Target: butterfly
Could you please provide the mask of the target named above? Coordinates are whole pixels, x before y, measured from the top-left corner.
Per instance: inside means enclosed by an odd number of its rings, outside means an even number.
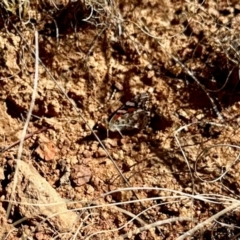
[[[150,120],[150,112],[147,105],[148,105],[149,99],[149,94],[145,92],[146,93],[141,93],[137,95],[132,99],[126,102],[118,109],[111,115],[106,124],[107,130],[114,132],[118,131],[121,136],[122,136],[121,130],[122,131],[127,131],[137,129],[141,130],[142,129],[143,129],[149,124]]]

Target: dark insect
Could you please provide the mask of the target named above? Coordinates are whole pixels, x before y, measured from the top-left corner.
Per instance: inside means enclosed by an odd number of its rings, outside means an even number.
[[[138,129],[143,129],[149,124],[150,118],[150,112],[147,108],[147,104],[149,100],[149,94],[147,93],[141,93],[137,95],[132,99],[133,100],[128,101],[124,104],[117,110],[111,115],[106,125],[107,125],[107,129],[112,132],[116,132],[117,130],[122,136],[121,131],[122,131]]]

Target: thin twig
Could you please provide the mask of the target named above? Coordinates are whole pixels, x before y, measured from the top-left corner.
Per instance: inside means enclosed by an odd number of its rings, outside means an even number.
[[[26,134],[31,117],[32,112],[35,104],[35,100],[37,95],[38,79],[38,66],[39,60],[38,41],[38,33],[35,29],[35,71],[34,84],[32,93],[32,97],[29,109],[27,116],[27,118],[25,122],[18,150],[16,162],[16,166],[14,176],[13,184],[11,193],[10,197],[10,201],[13,199],[15,191],[17,184],[18,167],[18,163],[21,158],[22,154],[24,141],[26,136]],[[10,203],[9,202],[6,215],[8,220],[10,213],[12,204]]]
[[[188,231],[178,238],[176,239],[179,240],[184,240],[186,238],[193,237],[193,234],[197,231],[201,229],[206,225],[208,225],[213,221],[217,219],[221,216],[229,212],[238,207],[239,207],[239,202],[237,201],[228,207],[219,212],[206,220],[200,223],[196,226]]]
[[[42,132],[47,130],[47,127],[43,127],[43,128],[37,130],[29,134],[24,137],[24,141],[28,139],[29,138],[31,138],[34,134],[38,134]],[[0,154],[1,154],[10,149],[14,147],[19,144],[21,140],[19,140],[10,145],[6,147],[1,150],[0,149]]]

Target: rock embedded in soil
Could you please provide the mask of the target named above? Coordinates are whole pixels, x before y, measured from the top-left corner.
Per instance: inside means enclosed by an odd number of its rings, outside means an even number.
[[[18,204],[18,210],[21,215],[30,219],[37,218],[38,216],[43,217],[48,217],[50,218],[46,221],[51,223],[51,225],[58,229],[59,232],[63,232],[68,231],[73,227],[77,220],[77,215],[73,212],[68,210],[66,205],[64,201],[60,196],[42,176],[40,176],[36,169],[31,165],[20,160],[19,159],[18,164],[17,182],[14,195],[14,201],[22,203],[30,203],[30,205]],[[14,182],[13,176],[11,180],[6,189],[7,193],[7,199],[9,199],[11,195]],[[13,204],[13,208],[17,205]],[[50,217],[55,214],[57,216]]]
[[[74,183],[77,187],[84,185],[89,182],[92,176],[92,173],[90,168],[86,166],[80,165],[75,165],[74,168],[71,173],[70,178]]]

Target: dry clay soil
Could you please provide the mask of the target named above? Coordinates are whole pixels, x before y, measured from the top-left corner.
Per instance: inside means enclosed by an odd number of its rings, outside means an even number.
[[[0,216],[1,220],[0,239],[73,239],[74,234],[79,239],[124,239],[175,239],[230,205],[220,200],[220,196],[238,200],[239,184],[239,91],[238,61],[236,53],[239,47],[234,39],[239,39],[240,5],[235,1],[205,1],[201,4],[182,1],[147,1],[133,1],[101,3],[91,2],[85,7],[60,1],[58,8],[50,3],[35,9],[34,0],[28,8],[31,21],[24,15],[20,20],[14,11],[6,11],[1,5],[0,42],[0,117],[0,143],[1,150],[0,173]],[[105,120],[125,102],[146,91],[150,98],[151,119],[148,128],[121,133],[111,131],[107,137]],[[230,239],[237,235],[239,230],[211,222],[192,233],[192,239],[211,239]],[[239,224],[239,211],[231,209],[216,219],[226,224]],[[34,91],[36,98],[28,126],[22,150],[19,146]],[[37,91],[34,88],[36,49],[33,25],[38,31],[38,44],[39,54]],[[148,198],[157,199],[113,206],[117,203]],[[218,195],[219,204],[207,200],[208,194]],[[147,229],[142,227],[158,221],[160,226]],[[205,198],[190,198],[201,193]],[[196,79],[192,78],[187,69],[194,73]],[[103,148],[103,143],[112,159]],[[137,215],[149,207],[147,212]],[[215,112],[214,105],[220,110]],[[215,103],[211,103],[209,96]],[[135,188],[134,192],[129,187]]]

